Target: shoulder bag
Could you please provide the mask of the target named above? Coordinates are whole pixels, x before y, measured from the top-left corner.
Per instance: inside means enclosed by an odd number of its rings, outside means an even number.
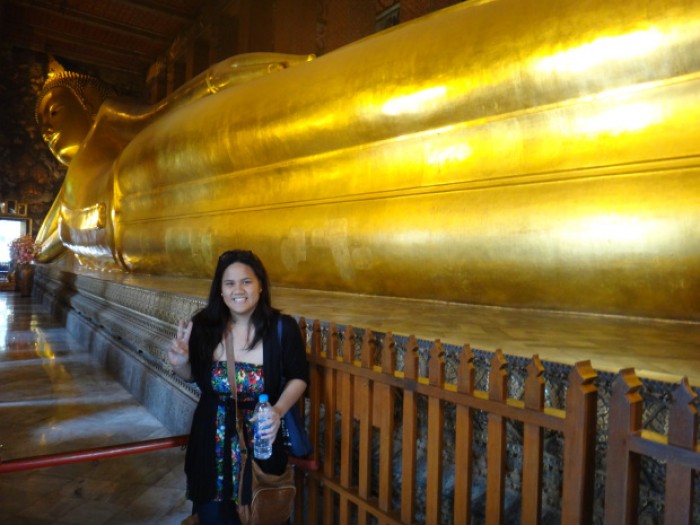
[[[228,335],[225,342],[228,363],[227,367],[230,386],[236,409],[236,424],[241,455],[241,465],[239,477],[239,487],[238,514],[243,525],[275,525],[288,520],[293,511],[294,499],[296,492],[293,467],[288,464],[285,471],[280,475],[266,474],[259,466],[248,451],[243,428],[243,420],[237,402],[237,391],[235,379],[235,364],[233,346]]]

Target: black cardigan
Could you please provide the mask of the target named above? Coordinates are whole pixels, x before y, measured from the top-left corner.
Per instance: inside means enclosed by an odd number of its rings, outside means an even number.
[[[196,362],[190,362],[194,379],[201,392],[200,398],[194,413],[185,462],[185,471],[187,478],[187,497],[196,503],[210,501],[216,496],[216,469],[215,446],[216,413],[220,398],[211,386],[211,362],[208,367]],[[287,380],[300,379],[308,383],[308,365],[306,359],[306,347],[298,325],[291,316],[281,315],[282,331],[280,347],[276,319],[263,339],[263,374],[264,388],[273,406],[277,401],[281,393],[280,389],[282,376]],[[265,472],[280,473],[286,468],[287,458],[282,439],[279,434],[273,445],[273,454],[270,459],[258,462]],[[190,340],[190,349],[202,341],[202,331],[207,329],[195,318]],[[235,436],[235,410],[227,410],[227,425],[234,427],[227,429]]]

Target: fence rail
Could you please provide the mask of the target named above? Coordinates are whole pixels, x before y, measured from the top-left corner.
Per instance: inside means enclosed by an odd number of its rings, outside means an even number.
[[[544,367],[536,354],[528,366],[522,399],[509,399],[507,362],[502,351],[495,351],[490,364],[487,390],[476,390],[474,376],[474,355],[467,344],[460,350],[455,383],[446,383],[442,344],[436,340],[430,349],[426,376],[419,375],[418,343],[412,336],[403,347],[403,369],[398,369],[394,337],[388,332],[379,343],[371,331],[365,330],[360,343],[352,326],[341,331],[332,323],[322,330],[319,320],[310,325],[302,318],[299,326],[307,338],[311,381],[307,396],[309,431],[321,469],[306,476],[308,486],[307,523],[378,523],[383,524],[444,523],[444,506],[450,509],[452,523],[472,524],[472,492],[474,480],[474,414],[485,413],[487,422],[485,523],[504,524],[506,461],[508,442],[507,421],[522,423],[520,479],[521,524],[535,524],[541,522],[544,467],[543,454],[544,432],[560,432],[564,443],[561,506],[561,523],[587,524],[593,521],[597,407],[597,376],[589,361],[577,363],[569,373],[565,407],[545,407]],[[693,514],[693,470],[700,470],[700,448],[697,443],[697,412],[693,405],[696,397],[685,379],[677,389],[671,413],[668,437],[641,429],[642,402],[639,380],[632,370],[622,370],[615,382],[610,403],[605,519],[607,525],[636,522],[640,454],[668,462],[666,501],[665,524],[691,523]],[[454,418],[454,453],[446,453],[445,416],[448,406]],[[446,457],[454,473],[453,494],[447,497],[442,485]],[[420,514],[417,507],[418,494],[425,495]],[[419,446],[425,461],[417,462]]]
[[[632,369],[621,370],[613,386],[613,395],[610,408],[610,424],[608,436],[608,449],[605,522],[625,524],[636,522],[639,495],[640,461],[642,456],[652,457],[666,462],[666,495],[664,525],[690,525],[693,521],[693,469],[700,470],[700,448],[697,442],[698,415],[694,403],[697,397],[685,378],[674,392],[669,415],[668,436],[642,430],[643,399],[640,392],[641,383]]]

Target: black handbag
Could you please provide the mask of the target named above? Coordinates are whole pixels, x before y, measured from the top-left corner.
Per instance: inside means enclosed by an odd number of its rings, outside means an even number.
[[[314,451],[309,437],[305,429],[301,414],[297,405],[294,405],[283,417],[281,423],[282,435],[283,443],[288,454],[297,457],[303,457],[309,455]],[[281,318],[278,321],[278,340],[281,348],[282,346],[282,323]],[[280,392],[283,392],[285,381],[282,375]],[[281,365],[280,370],[283,370]]]
[[[309,455],[314,451],[309,437],[304,427],[300,412],[295,404],[284,416],[281,423],[283,443],[289,455],[297,457],[303,457]]]

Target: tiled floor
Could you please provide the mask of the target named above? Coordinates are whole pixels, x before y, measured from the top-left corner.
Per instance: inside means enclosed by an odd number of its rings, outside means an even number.
[[[50,318],[48,311],[15,292],[0,292],[0,454],[3,461],[20,458],[113,445],[170,436],[169,431],[135,401],[127,391],[91,360],[87,351]],[[179,448],[36,470],[0,474],[0,524],[5,525],[88,525],[179,524],[191,507],[184,497],[183,451]]]

